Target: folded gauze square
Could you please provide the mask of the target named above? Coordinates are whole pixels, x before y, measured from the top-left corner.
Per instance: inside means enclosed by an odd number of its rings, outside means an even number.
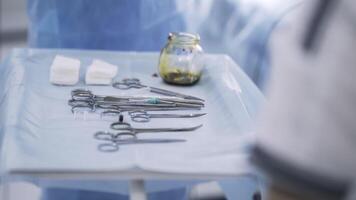
[[[117,66],[100,60],[94,60],[91,65],[87,69],[85,78],[86,84],[102,85],[106,85],[111,84],[112,80],[116,75],[117,73]]]
[[[50,81],[52,84],[65,85],[74,85],[79,82],[80,61],[80,60],[59,55],[57,55],[54,59],[54,60],[51,66],[50,73]]]

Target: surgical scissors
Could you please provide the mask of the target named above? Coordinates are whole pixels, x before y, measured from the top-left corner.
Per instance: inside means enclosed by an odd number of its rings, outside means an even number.
[[[91,101],[81,100],[74,100],[72,99],[68,101],[68,103],[71,107],[71,112],[74,113],[79,110],[81,111],[86,110],[84,111],[94,112],[98,109],[110,110],[114,110],[121,111],[121,112],[125,111],[124,109],[119,107],[118,105],[106,104],[99,104],[95,102]]]
[[[142,97],[124,96],[112,96],[100,95],[96,95],[89,90],[81,89],[76,89],[71,91],[72,100],[75,101],[81,100],[82,101],[103,101],[116,102],[120,102],[132,100],[148,100],[151,98],[149,97]]]
[[[112,84],[113,87],[116,88],[120,89],[125,90],[133,88],[138,88],[136,89],[145,88],[149,88],[151,92],[164,95],[169,96],[179,97],[185,99],[189,99],[196,100],[204,102],[204,100],[200,98],[189,95],[187,95],[171,91],[154,87],[149,86],[141,84],[140,80],[136,78],[126,78],[121,81],[117,81]]]
[[[116,130],[123,131],[127,131],[133,134],[143,133],[152,132],[150,133],[165,132],[174,132],[189,131],[193,131],[203,126],[202,124],[197,126],[192,127],[176,128],[133,128],[131,125],[131,124],[124,122],[115,122],[110,125],[111,129]]]
[[[155,111],[173,111],[192,110],[201,110],[201,108],[197,107],[198,108],[192,107],[154,107],[134,106],[126,106],[106,105],[100,105],[92,104],[94,105],[88,104],[82,105],[75,105],[71,106],[71,111],[73,114],[79,111],[80,112],[86,111],[89,112],[95,112],[99,109],[103,110],[101,114],[112,114],[112,112],[106,113],[106,111],[112,111],[114,110],[118,112],[126,112],[136,110]]]
[[[190,118],[199,117],[204,115],[207,113],[203,113],[191,114],[193,113],[187,114],[151,114],[144,110],[138,110],[134,111],[130,111],[128,112],[132,120],[132,121],[139,122],[149,122],[151,118]]]
[[[129,132],[113,133],[109,132],[99,131],[94,134],[94,138],[98,140],[109,141],[98,145],[98,150],[104,152],[115,152],[119,150],[119,146],[121,145],[132,144],[142,144],[163,143],[169,143],[182,142],[186,142],[186,140],[182,139],[138,139],[136,135],[136,134]]]

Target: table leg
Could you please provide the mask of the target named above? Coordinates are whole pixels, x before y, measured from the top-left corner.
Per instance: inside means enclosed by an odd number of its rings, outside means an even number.
[[[242,176],[232,180],[220,180],[219,183],[220,186],[223,190],[227,199],[232,200],[238,200],[253,199],[256,195],[261,190],[260,186],[259,181],[257,177],[251,176]]]
[[[129,190],[130,200],[147,200],[147,197],[144,186],[144,180],[131,180],[129,184]]]

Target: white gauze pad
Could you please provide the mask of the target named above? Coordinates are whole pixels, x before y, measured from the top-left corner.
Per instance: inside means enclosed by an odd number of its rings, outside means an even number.
[[[77,59],[66,57],[59,55],[57,55],[54,59],[54,60],[51,66],[50,73],[50,81],[52,84],[65,85],[74,85],[79,82],[80,61]]]
[[[117,66],[100,60],[94,60],[92,64],[87,69],[85,78],[86,84],[90,84],[107,85],[111,83],[113,77],[115,77],[117,73]]]

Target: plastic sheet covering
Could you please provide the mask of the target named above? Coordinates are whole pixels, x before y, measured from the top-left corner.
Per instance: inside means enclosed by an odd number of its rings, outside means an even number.
[[[269,70],[269,55],[267,44],[270,33],[280,18],[297,0],[288,1],[280,0],[186,0],[165,0],[161,1],[151,0],[104,0],[100,1],[80,0],[73,1],[69,0],[28,0],[28,10],[30,22],[29,31],[29,43],[31,47],[58,48],[100,49],[134,51],[159,51],[165,43],[169,32],[182,31],[200,33],[203,48],[209,53],[224,53],[230,55],[244,70],[259,87],[263,86]]]
[[[187,178],[197,176],[208,179],[212,177],[235,177],[239,175],[249,173],[246,153],[253,129],[252,124],[263,98],[261,93],[253,83],[229,57],[221,55],[206,55],[207,67],[200,82],[193,87],[177,87],[164,84],[161,79],[151,76],[157,69],[158,53],[119,53],[99,51],[40,50],[32,49],[20,49],[14,51],[1,66],[1,134],[4,138],[1,150],[1,171],[6,174],[15,175],[23,174],[27,177],[38,175],[55,175],[59,173],[59,177],[68,173],[71,177],[91,179],[80,173],[109,174],[113,178],[119,178],[123,174],[131,172],[154,173],[156,178],[168,174],[173,179],[181,177]],[[100,130],[109,130],[110,122],[101,120],[79,120],[74,118],[67,103],[70,96],[70,91],[76,88],[86,88],[98,94],[133,95],[144,94],[145,89],[123,91],[107,86],[86,86],[83,81],[85,69],[94,58],[100,59],[119,66],[118,79],[130,77],[139,78],[143,83],[201,97],[206,100],[206,108],[202,111],[208,113],[205,117],[186,120],[182,119],[163,119],[154,119],[148,124],[132,123],[136,127],[148,126],[152,127],[173,126],[178,127],[196,125],[201,123],[205,125],[194,132],[180,133],[172,133],[140,134],[139,138],[178,138],[187,139],[186,143],[164,144],[129,145],[120,147],[119,153],[104,153],[97,150],[98,141],[93,139],[94,132]],[[57,54],[80,59],[82,63],[81,76],[81,82],[75,87],[65,87],[55,86],[49,83],[49,66]],[[126,193],[128,188],[125,182],[107,182],[100,184],[100,182],[77,184],[67,181],[49,181],[52,179],[34,179],[38,184],[76,188],[81,188]],[[152,191],[172,188],[189,183],[189,181],[179,183],[161,184],[155,184],[148,181],[146,185],[146,191]]]

